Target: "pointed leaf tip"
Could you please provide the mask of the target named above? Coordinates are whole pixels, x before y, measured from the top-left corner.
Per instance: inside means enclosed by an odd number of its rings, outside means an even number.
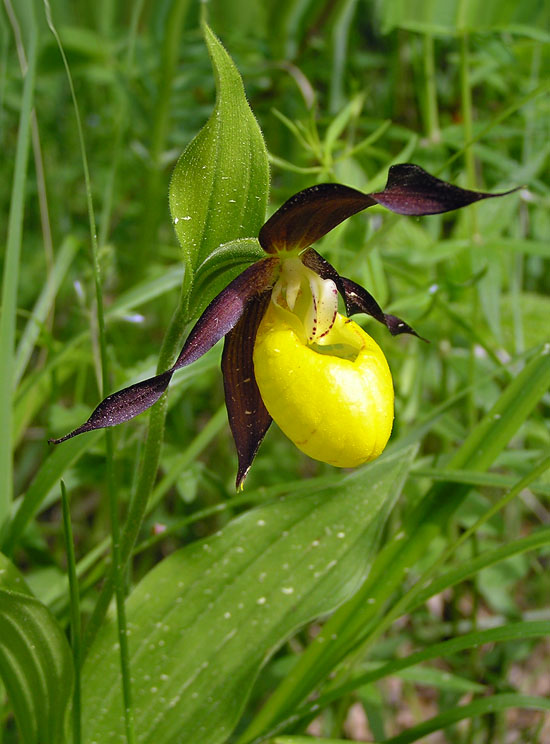
[[[386,186],[384,190],[370,195],[374,201],[398,214],[419,216],[442,213],[458,209],[480,200],[502,196],[512,193],[518,189],[494,194],[463,189],[446,182],[430,174],[420,167],[414,164],[407,163],[395,165],[390,167]]]

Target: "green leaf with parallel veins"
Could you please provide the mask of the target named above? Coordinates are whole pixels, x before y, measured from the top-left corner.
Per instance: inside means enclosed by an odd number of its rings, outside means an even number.
[[[35,598],[21,593],[0,589],[0,675],[7,691],[21,736],[23,744],[55,744],[64,740],[64,723],[72,689],[73,667],[71,652],[64,633],[49,610]]]
[[[190,305],[194,316],[199,315],[214,298],[218,294],[239,274],[252,263],[264,257],[265,253],[256,238],[246,238],[232,241],[216,248],[201,264],[196,271]]]
[[[15,592],[32,596],[32,592],[29,587],[23,575],[9,558],[0,552],[0,589]]]
[[[248,104],[240,75],[228,54],[208,27],[203,25],[204,34],[216,78],[217,98],[214,110],[208,121],[182,154],[174,170],[169,192],[171,214],[187,268],[193,271],[220,245],[236,239],[256,236],[264,222],[269,186],[269,169],[265,145],[261,131]]]
[[[385,457],[349,475],[337,474],[315,493],[285,499],[252,510],[229,523],[221,532],[176,552],[152,570],[131,594],[127,606],[136,731],[138,742],[202,744],[221,744],[233,729],[259,669],[283,641],[308,621],[327,613],[350,597],[366,575],[386,517],[399,493],[414,456],[414,448],[393,457]],[[122,735],[120,684],[116,652],[116,624],[111,620],[100,632],[83,669],[83,729],[86,741],[111,741]]]

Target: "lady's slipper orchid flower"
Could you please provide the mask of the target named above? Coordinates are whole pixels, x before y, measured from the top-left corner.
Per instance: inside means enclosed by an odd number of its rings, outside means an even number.
[[[374,298],[365,289],[341,275],[310,246],[350,216],[377,203],[402,215],[429,215],[458,209],[481,199],[504,195],[467,191],[435,178],[414,164],[392,165],[384,191],[369,194],[338,184],[320,184],[301,191],[284,203],[261,228],[258,240],[267,255],[244,270],[207,307],[191,331],[175,364],[163,373],[112,394],[99,404],[86,423],[52,443],[59,443],[79,434],[128,421],[152,406],[165,392],[175,371],[194,362],[225,336],[222,367],[228,416],[238,455],[237,487],[241,487],[255,455],[273,418],[296,446],[311,457],[341,467],[353,467],[377,457],[383,451],[391,432],[393,417],[393,389],[390,371],[381,349],[356,323],[338,313],[338,294],[343,298],[347,314],[366,313],[385,325],[392,335],[417,333],[398,317],[384,313]]]

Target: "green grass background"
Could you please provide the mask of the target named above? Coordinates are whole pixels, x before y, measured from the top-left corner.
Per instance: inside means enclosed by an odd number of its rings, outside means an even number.
[[[461,497],[440,532],[409,556],[406,575],[382,598],[375,626],[356,624],[342,657],[327,660],[324,682],[312,686],[331,696],[309,734],[337,740],[369,730],[372,740],[413,741],[404,734],[431,718],[440,742],[544,742],[550,734],[548,719],[518,696],[547,696],[548,643],[519,630],[512,639],[454,654],[443,649],[437,663],[369,682],[373,670],[415,650],[426,654],[436,644],[501,625],[549,620],[548,537],[550,511],[548,373],[531,367],[550,342],[550,163],[549,2],[376,2],[368,0],[242,0],[236,4],[213,0],[206,6],[209,23],[231,54],[243,78],[248,99],[264,133],[272,167],[271,211],[301,187],[333,180],[367,191],[382,187],[390,164],[411,161],[460,186],[492,192],[522,186],[518,193],[449,215],[411,220],[375,208],[332,231],[318,248],[342,273],[367,287],[387,311],[400,315],[432,343],[396,338],[364,321],[389,358],[396,390],[396,422],[390,445],[418,444],[417,456],[385,531],[388,541],[428,492],[435,502]],[[2,254],[0,512],[4,551],[23,572],[30,589],[66,628],[72,607],[67,590],[67,547],[63,538],[60,477],[70,497],[82,616],[89,619],[108,565],[113,516],[124,522],[137,482],[148,416],[114,430],[105,455],[104,435],[94,433],[52,452],[46,441],[79,425],[103,395],[152,374],[179,295],[184,267],[168,213],[168,182],[177,157],[207,120],[215,98],[213,73],[199,26],[200,4],[186,0],[152,2],[51,0],[51,13],[72,77],[85,148],[84,158],[66,70],[42,3],[5,1],[0,8],[0,201]],[[294,491],[309,478],[322,486],[336,471],[302,456],[273,425],[248,478],[244,495],[234,496],[236,458],[224,411],[218,349],[177,376],[170,390],[163,448],[133,566],[118,588],[119,610],[126,591],[174,549],[216,532],[247,507]],[[243,742],[266,733],[304,698],[289,688],[293,667],[320,628],[313,625],[284,645],[260,674],[239,727]],[[451,549],[445,568],[459,577],[428,602],[398,603],[442,551]],[[6,743],[18,741],[10,702],[4,697],[2,724]],[[502,401],[506,430],[488,429],[486,414]],[[277,741],[292,744],[314,714],[303,710],[299,725]],[[462,724],[436,716],[470,705]],[[501,504],[498,500],[523,478],[533,481]],[[500,550],[503,557],[484,568],[477,556]],[[261,718],[257,713],[273,689],[280,693]],[[471,436],[478,436],[477,449],[460,454]],[[503,704],[483,707],[489,695]]]

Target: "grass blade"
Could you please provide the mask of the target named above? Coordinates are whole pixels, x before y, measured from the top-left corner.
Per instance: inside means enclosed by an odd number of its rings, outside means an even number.
[[[30,26],[27,54],[28,65],[24,80],[15,156],[15,164],[8,223],[6,251],[2,284],[2,310],[0,318],[0,347],[2,351],[2,363],[0,367],[0,420],[4,429],[3,442],[0,452],[0,529],[8,517],[13,495],[13,470],[12,453],[14,352],[17,305],[17,295],[22,234],[27,167],[30,147],[30,126],[33,103],[37,56],[37,30],[34,22]]]

